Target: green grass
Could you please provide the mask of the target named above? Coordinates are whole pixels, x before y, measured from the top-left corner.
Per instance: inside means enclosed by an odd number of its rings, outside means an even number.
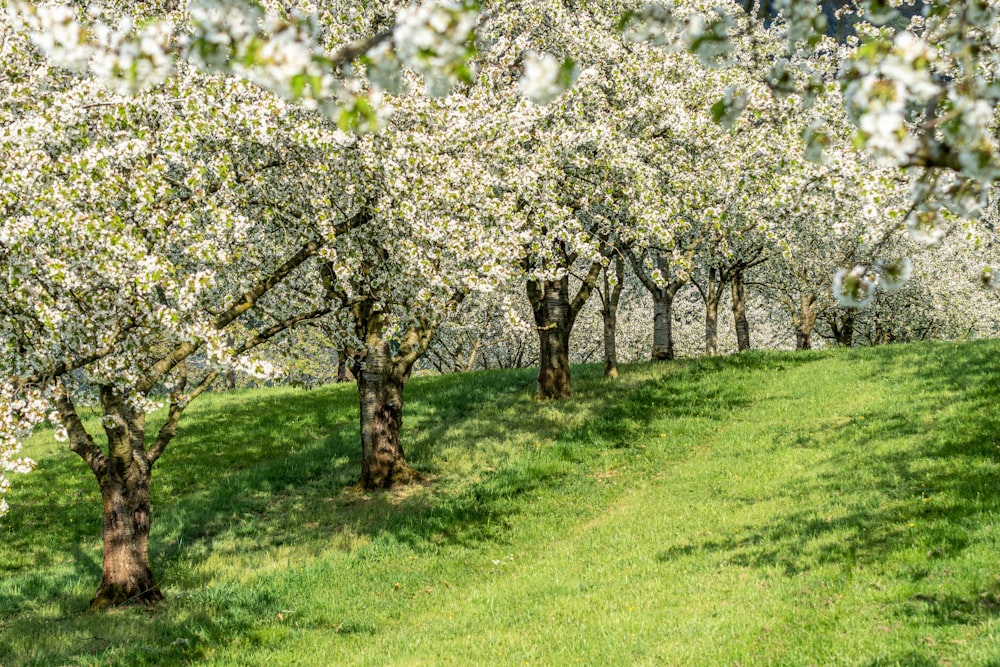
[[[100,500],[95,483],[81,461],[41,433],[27,448],[40,468],[14,480],[11,513],[0,521],[0,665],[69,665],[811,665],[1000,666],[1000,341],[793,354],[751,353],[720,359],[625,367],[619,382],[604,381],[597,367],[574,368],[574,397],[562,402],[536,403],[532,370],[415,379],[408,388],[403,438],[410,462],[430,476],[430,484],[396,493],[361,495],[349,488],[359,472],[356,398],[351,385],[315,390],[273,389],[207,396],[191,406],[177,439],[154,470],[152,560],[167,599],[153,610],[84,611],[100,577]]]

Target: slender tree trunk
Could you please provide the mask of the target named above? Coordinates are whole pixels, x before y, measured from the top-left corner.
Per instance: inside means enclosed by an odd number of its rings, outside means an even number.
[[[604,319],[604,355],[605,359],[604,372],[604,377],[615,379],[619,377],[616,344],[616,334],[617,320],[616,313],[612,313]]]
[[[612,286],[606,267],[604,273],[604,290],[602,294],[602,312],[604,343],[604,377],[615,379],[619,376],[618,367],[616,334],[617,326],[617,314],[624,281],[624,262],[619,254],[614,258],[615,266],[615,282]]]
[[[400,373],[391,359],[389,341],[382,341],[375,348],[369,350],[357,377],[360,405],[360,422],[362,446],[362,472],[359,486],[365,490],[384,489],[420,480],[420,475],[407,464],[400,439],[403,411],[402,394],[410,372]]]
[[[653,337],[652,360],[657,361],[674,360],[675,353],[672,335],[672,304],[674,295],[665,289],[659,289],[653,292],[654,310]]]
[[[795,323],[796,329],[796,350],[806,350],[811,349],[811,337],[817,318],[817,314],[815,309],[816,301],[814,295],[802,295],[800,298],[800,305],[798,317]]]
[[[735,271],[731,285],[732,293],[732,309],[734,317],[738,347],[738,351],[742,352],[751,348],[749,327],[746,311],[745,291],[744,278],[742,271]]]
[[[338,359],[336,379],[336,383],[343,383],[355,380],[354,367],[354,351],[349,348],[345,347],[338,351]]]
[[[723,286],[720,281],[717,268],[712,267],[709,272],[707,292],[703,294],[706,308],[705,326],[706,355],[715,357],[718,353],[718,308],[721,297]]]
[[[713,299],[706,302],[706,314],[705,319],[706,331],[705,335],[706,347],[706,355],[715,357],[718,353],[718,299]]]
[[[631,249],[626,247],[625,251],[635,274],[650,293],[653,299],[654,310],[653,329],[653,345],[651,356],[653,361],[673,360],[675,356],[672,327],[672,304],[679,290],[688,283],[688,278],[675,277],[665,286],[661,286],[653,279],[653,275]],[[671,274],[668,258],[661,253],[657,253],[654,258],[657,270],[662,278]],[[689,256],[695,252],[693,248],[688,250]]]
[[[464,372],[470,372],[475,368],[475,364],[484,340],[484,334],[480,332],[464,365]]]

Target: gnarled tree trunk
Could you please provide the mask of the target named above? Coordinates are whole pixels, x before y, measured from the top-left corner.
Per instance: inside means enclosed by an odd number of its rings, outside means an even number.
[[[407,463],[400,437],[403,415],[403,392],[415,363],[426,352],[437,329],[437,323],[417,315],[399,339],[390,341],[385,336],[390,321],[382,305],[374,297],[355,302],[351,307],[357,336],[364,344],[364,348],[354,352],[354,370],[359,394],[362,455],[362,471],[358,486],[365,490],[387,489],[421,480],[421,475]],[[458,303],[464,295],[462,291],[452,296],[452,303]]]
[[[153,464],[162,448],[151,449],[152,457],[145,448],[145,414],[132,408],[124,396],[112,387],[102,386],[100,390],[103,413],[102,423],[108,438],[107,454],[98,448],[82,423],[67,393],[61,388],[56,402],[60,416],[70,437],[70,447],[84,459],[96,477],[102,496],[103,567],[101,584],[90,604],[92,609],[101,609],[128,603],[153,604],[163,597],[149,567],[148,542],[150,528],[150,476]]]
[[[847,312],[841,317],[833,316],[829,318],[829,323],[835,339],[838,345],[846,347],[853,346],[855,317],[853,313]]]
[[[559,279],[551,280],[528,279],[527,291],[534,317],[539,338],[539,369],[536,394],[539,398],[564,398],[570,395],[571,379],[570,374],[569,347],[570,335],[577,316],[596,285],[603,265],[599,262],[594,262],[572,302],[569,296],[569,277],[568,272]]]
[[[538,324],[538,331],[540,348],[539,353],[539,370],[537,378],[536,393],[539,398],[564,398],[569,396],[571,391],[571,378],[569,356],[569,330],[565,321],[559,314],[553,314],[547,324]],[[557,323],[559,319],[563,319],[562,324]],[[550,307],[549,312],[554,312]]]
[[[393,362],[388,340],[381,343],[368,350],[357,378],[360,406],[360,421],[362,448],[362,470],[359,486],[366,490],[383,489],[410,483],[420,479],[420,475],[408,465],[400,440],[403,410],[402,394],[409,376],[409,368],[402,372]]]
[[[140,456],[127,463],[113,456],[104,476],[99,478],[103,509],[103,547],[104,553],[101,583],[90,605],[95,609],[116,606],[127,603],[153,604],[163,597],[149,567],[148,542],[150,530],[150,481],[151,465]]]
[[[103,511],[102,523],[104,556],[101,583],[90,605],[95,609],[116,606],[127,603],[153,604],[163,598],[149,566],[148,543],[150,528],[150,481],[153,462],[147,456],[145,438],[145,414],[131,407],[126,397],[112,387],[102,386],[100,391],[103,414],[102,424],[108,439],[108,454],[101,465],[94,471],[101,490]]]

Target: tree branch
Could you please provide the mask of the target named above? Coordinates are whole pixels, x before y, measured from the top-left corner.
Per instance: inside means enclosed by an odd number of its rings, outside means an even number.
[[[96,476],[100,476],[107,462],[106,456],[94,442],[92,437],[84,426],[70,397],[61,380],[56,386],[55,393],[55,404],[62,423],[66,428],[69,436],[70,449],[81,457],[87,464]]]

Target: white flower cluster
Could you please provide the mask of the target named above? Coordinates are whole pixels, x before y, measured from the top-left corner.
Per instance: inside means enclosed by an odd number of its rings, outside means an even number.
[[[209,72],[234,72],[266,89],[320,111],[338,121],[344,129],[371,130],[382,127],[390,111],[381,109],[382,94],[359,90],[360,80],[340,78],[351,63],[336,62],[326,55],[321,42],[321,24],[316,15],[294,12],[284,19],[264,12],[258,4],[244,0],[193,0],[189,9],[192,32],[174,42],[174,27],[169,21],[154,21],[137,30],[131,18],[123,18],[113,25],[102,21],[99,9],[91,12],[89,27],[80,21],[72,8],[64,5],[35,6],[21,0],[11,0],[6,11],[15,23],[31,32],[33,41],[58,65],[78,71],[86,69],[120,93],[133,94],[163,82],[172,73],[176,56],[186,57],[194,66]],[[430,2],[401,10],[391,42],[383,41],[363,56],[371,89],[402,92],[402,65],[426,77],[428,93],[436,96],[445,95],[459,82],[471,82],[471,61],[477,10],[472,2]]]
[[[174,61],[170,52],[173,27],[167,20],[154,22],[135,32],[131,19],[123,18],[115,28],[99,21],[93,27],[93,32],[100,47],[95,50],[90,62],[90,70],[98,78],[108,82],[114,90],[123,94],[133,94],[163,82],[172,74]]]
[[[930,68],[935,58],[935,53],[927,43],[906,30],[897,35],[889,51],[874,58],[859,58],[853,61],[846,75],[848,82],[844,91],[845,104],[849,114],[859,127],[866,146],[872,153],[892,164],[908,164],[920,146],[919,138],[907,124],[907,114],[910,106],[926,104],[943,91],[933,79]]]
[[[839,304],[845,307],[858,309],[866,307],[875,299],[876,277],[863,266],[859,265],[850,270],[842,269],[835,274],[832,285],[833,296]]]
[[[820,6],[815,1],[795,0],[779,0],[775,5],[775,9],[779,10],[787,24],[785,36],[789,46],[789,51],[795,51],[795,46],[797,42],[815,43],[819,35],[823,34],[827,26],[827,20]]]
[[[715,121],[725,127],[730,128],[735,126],[748,104],[748,95],[745,90],[736,88],[735,86],[729,85],[725,90],[723,98],[713,106],[712,110]]]
[[[96,8],[90,13],[94,21],[89,30],[82,25],[71,8],[63,5],[45,5],[37,7],[15,0],[7,5],[8,16],[15,22],[31,30],[32,40],[56,64],[74,71],[89,69],[94,76],[106,82],[117,92],[132,94],[162,83],[173,71],[172,39],[173,25],[165,21],[152,22],[137,32],[131,18],[121,18],[114,27],[100,19],[100,11]]]
[[[191,5],[192,22],[195,30],[186,45],[188,59],[198,67],[208,71],[232,71],[289,100],[301,100],[308,108],[317,108],[331,116],[334,112],[333,102],[339,87],[333,64],[326,57],[319,42],[320,26],[315,16],[294,12],[287,20],[263,12],[257,5],[239,1],[199,0]]]
[[[554,56],[548,53],[540,54],[530,50],[524,57],[524,71],[519,84],[521,93],[538,105],[545,105],[555,100],[573,84],[578,76],[578,71],[572,61],[561,62]]]
[[[640,11],[626,13],[620,22],[620,29],[625,39],[636,42],[646,42],[674,49],[686,48],[697,57],[702,64],[709,67],[719,67],[725,64],[733,48],[729,31],[734,25],[734,19],[724,7],[718,7],[708,14],[693,13],[685,17],[680,16],[672,3],[651,3]]]
[[[676,15],[673,3],[651,3],[638,12],[631,12],[625,15],[620,22],[620,26],[624,39],[635,42],[648,42],[654,45],[661,46],[675,47],[679,45],[679,37],[683,30],[683,25]]]
[[[7,5],[7,16],[13,25],[26,28],[31,31],[32,41],[48,55],[53,61],[61,66],[74,71],[86,70],[94,49],[89,42],[87,33],[78,21],[75,13],[70,7],[61,5],[44,5],[37,8],[19,0],[11,0]]]
[[[4,496],[11,486],[5,473],[26,473],[34,468],[35,462],[29,459],[17,456],[21,449],[21,439],[29,434],[34,426],[42,422],[46,416],[45,412],[47,404],[37,392],[17,391],[12,385],[5,383],[0,386],[0,517],[7,512],[8,506]]]
[[[871,304],[875,297],[876,286],[888,291],[900,290],[910,279],[913,267],[912,262],[907,256],[896,260],[878,260],[871,269],[861,265],[855,266],[852,270],[842,269],[835,274],[832,286],[833,296],[840,305],[852,309],[861,309]]]
[[[688,22],[684,37],[690,50],[704,66],[712,68],[721,67],[728,64],[733,45],[729,31],[734,25],[734,20],[724,7],[717,7],[710,15],[698,14],[692,15]]]
[[[460,2],[428,2],[420,5],[413,5],[399,12],[393,34],[394,43],[400,60],[426,79],[428,93],[433,96],[447,95],[457,83],[471,81],[471,72],[468,64],[473,52],[471,42],[478,15],[471,4]]]

